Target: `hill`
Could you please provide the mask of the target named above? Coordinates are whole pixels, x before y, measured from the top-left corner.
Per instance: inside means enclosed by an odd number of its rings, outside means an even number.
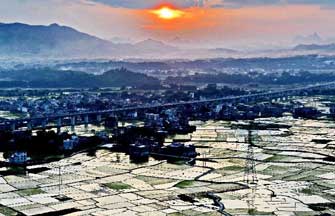
[[[134,43],[134,48],[138,49],[139,51],[141,50],[148,53],[157,52],[172,52],[178,50],[177,48],[166,44],[160,41],[151,39],[146,39],[148,40],[141,41],[135,44]]]
[[[80,32],[72,28],[65,26],[61,26],[57,24],[52,24],[48,26],[36,25],[30,25],[19,23],[5,24],[1,23],[0,26],[0,56],[8,56],[25,57],[35,56],[46,57],[50,56],[55,57],[90,57],[92,56],[97,57],[109,55],[113,54],[116,51],[120,52],[119,45],[113,44],[112,42],[104,40],[88,34]]]
[[[132,72],[123,68],[108,71],[100,75],[94,75],[82,72],[72,71],[63,71],[48,69],[37,69],[19,70],[1,71],[0,74],[1,79],[0,83],[0,87],[5,88],[15,87],[32,88],[84,88],[107,87],[117,87],[130,86],[140,88],[147,87],[152,88],[156,88],[160,86],[160,82],[158,79],[142,74]]]

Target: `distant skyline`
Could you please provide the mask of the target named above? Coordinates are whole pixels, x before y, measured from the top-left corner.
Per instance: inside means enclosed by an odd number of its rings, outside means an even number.
[[[335,42],[335,0],[329,0],[206,0],[173,0],[169,1],[151,0],[0,0],[0,22],[8,23],[17,22],[46,25],[53,23],[70,26],[84,32],[106,39],[117,38],[121,41],[138,41],[150,38],[169,42],[202,46],[251,47],[273,47],[283,45],[287,46],[291,42],[299,35],[306,36],[317,32],[325,42]],[[178,11],[179,16],[174,19],[162,19],[151,11],[162,5],[167,5]]]

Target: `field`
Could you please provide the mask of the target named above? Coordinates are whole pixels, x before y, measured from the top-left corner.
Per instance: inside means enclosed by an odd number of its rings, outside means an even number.
[[[335,123],[329,120],[306,120],[283,117],[258,120],[278,124],[288,124],[293,127],[286,129],[252,130],[251,135],[253,155],[248,154],[248,131],[239,128],[238,123],[226,122],[193,122],[197,127],[197,131],[192,134],[192,143],[205,148],[198,148],[199,156],[195,166],[172,164],[151,159],[147,164],[131,164],[128,156],[120,153],[114,153],[104,150],[99,150],[94,158],[82,153],[52,163],[28,167],[28,175],[9,175],[0,177],[0,215],[14,215],[20,213],[27,215],[44,214],[50,212],[60,215],[219,215],[219,209],[207,195],[210,191],[222,198],[221,202],[226,206],[225,211],[233,215],[318,215],[322,213],[335,214],[335,144],[333,140],[335,133]],[[245,170],[247,155],[255,160],[255,166]],[[29,169],[42,168],[40,173],[29,173]],[[244,180],[256,178],[255,184],[249,184]],[[185,195],[183,200],[180,195]]]

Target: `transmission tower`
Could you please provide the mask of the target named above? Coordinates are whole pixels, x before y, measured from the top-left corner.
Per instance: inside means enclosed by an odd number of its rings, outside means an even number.
[[[246,160],[244,175],[244,182],[246,182],[248,184],[256,184],[257,182],[257,175],[255,165],[255,161],[253,148],[252,133],[252,129],[253,123],[251,123],[248,132],[248,146]]]
[[[58,169],[58,190],[59,194],[57,195],[61,196],[61,187],[63,183],[62,181],[62,177],[61,166],[59,166]]]
[[[252,121],[249,126],[248,131],[247,144],[248,144],[245,168],[244,177],[244,182],[246,182],[249,186],[251,191],[247,194],[247,199],[248,209],[252,211],[253,210],[255,210],[255,202],[257,187],[257,180],[258,182],[255,164],[254,152],[253,147],[253,140],[252,133],[254,128],[254,124]]]

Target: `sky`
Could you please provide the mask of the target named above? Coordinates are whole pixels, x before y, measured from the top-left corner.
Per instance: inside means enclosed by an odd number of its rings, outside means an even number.
[[[170,42],[186,44],[201,44],[211,46],[275,46],[285,44],[293,40],[298,35],[309,35],[315,32],[325,39],[335,39],[335,0],[0,0],[0,22],[7,23],[18,22],[43,25],[54,23],[70,26],[84,32],[106,39],[126,41],[138,41],[150,38]],[[173,13],[177,12],[180,16],[170,19],[165,19],[154,12],[164,6],[172,7]]]

